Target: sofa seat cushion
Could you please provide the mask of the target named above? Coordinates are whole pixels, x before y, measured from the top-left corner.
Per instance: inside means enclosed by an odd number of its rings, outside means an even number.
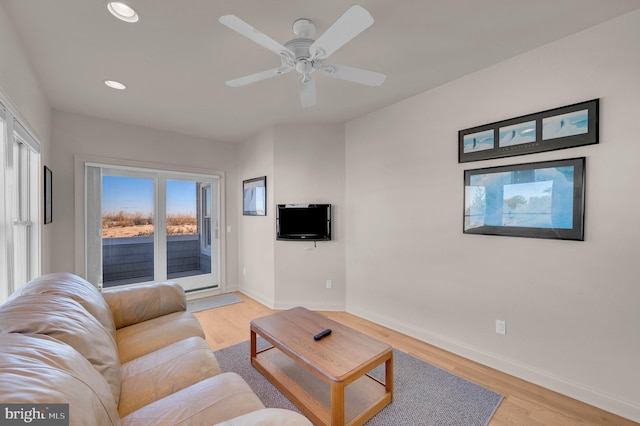
[[[138,410],[121,419],[121,426],[166,426],[171,425],[210,426],[265,407],[245,381],[236,373],[226,372],[204,380],[161,399]]]
[[[199,337],[204,338],[204,333],[198,321],[192,314],[185,311],[181,311],[162,316],[125,327],[116,330],[116,339],[120,360],[123,364],[132,360],[189,337]]]
[[[14,333],[0,333],[0,402],[5,403],[69,403],[70,426],[103,425],[119,425],[119,419],[116,403],[107,382],[83,356],[70,346],[46,335],[26,335]]]
[[[120,403],[118,409],[120,416],[123,417],[147,405],[207,378],[217,375],[220,371],[216,358],[207,343],[199,337],[191,337],[135,359],[122,365],[122,386]]]
[[[49,294],[67,297],[72,299],[79,303],[90,313],[113,335],[115,335],[115,326],[113,316],[110,308],[97,287],[80,277],[69,273],[50,273],[34,279],[12,294],[9,300],[25,295],[45,294]]]
[[[112,335],[103,327],[101,323],[75,300],[66,297],[50,294],[23,295],[11,300],[0,306],[0,332],[12,333],[48,335],[71,346],[90,362],[93,366],[106,380],[111,387],[114,400],[118,402],[120,397],[121,381],[120,363],[116,346]]]

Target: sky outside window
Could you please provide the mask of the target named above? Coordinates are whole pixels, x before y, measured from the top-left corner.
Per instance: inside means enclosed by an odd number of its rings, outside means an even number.
[[[102,182],[102,207],[103,213],[116,213],[122,211],[126,213],[142,213],[143,215],[152,214],[154,209],[154,180],[150,178],[141,178],[104,175]],[[188,214],[196,216],[196,183],[192,181],[167,180],[167,215]]]

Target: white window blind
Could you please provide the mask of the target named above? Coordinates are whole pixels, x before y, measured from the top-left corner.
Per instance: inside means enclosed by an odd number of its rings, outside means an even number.
[[[102,269],[102,192],[101,187],[102,171],[101,167],[87,164],[85,171],[85,180],[86,224],[85,235],[86,233],[86,264],[85,268],[88,281],[101,289],[103,285]]]

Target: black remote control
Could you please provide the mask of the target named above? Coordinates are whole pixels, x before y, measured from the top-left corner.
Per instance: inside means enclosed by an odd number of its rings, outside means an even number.
[[[314,340],[318,341],[319,340],[331,334],[332,330],[331,329],[327,329],[319,333],[314,336]]]

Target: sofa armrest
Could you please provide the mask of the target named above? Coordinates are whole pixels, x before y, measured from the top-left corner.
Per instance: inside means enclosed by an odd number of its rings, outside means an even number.
[[[186,296],[184,290],[179,284],[172,282],[161,282],[152,284],[135,287],[107,290],[102,293],[112,312],[115,325],[117,329],[176,312],[186,311]]]
[[[284,409],[272,408],[265,408],[242,415],[217,424],[214,426],[313,426],[313,424],[304,416],[296,412]]]

